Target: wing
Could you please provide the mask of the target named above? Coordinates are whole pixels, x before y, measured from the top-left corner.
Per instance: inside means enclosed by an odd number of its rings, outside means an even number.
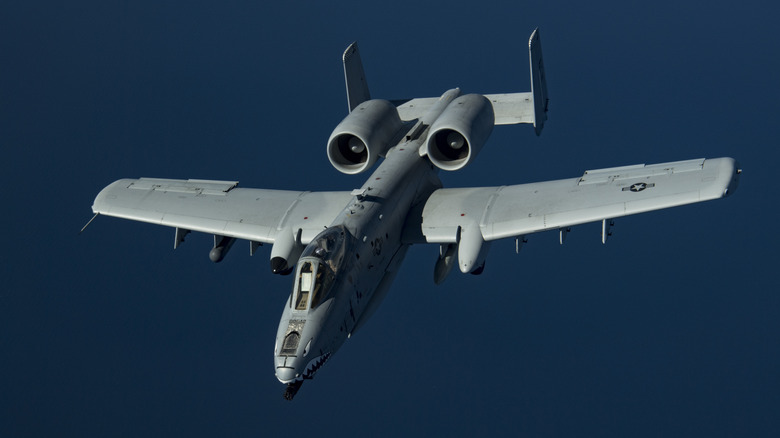
[[[237,188],[237,182],[225,181],[160,179],[142,178],[118,180],[106,187],[97,195],[92,208],[94,213],[230,237],[265,243],[273,243],[278,233],[284,229],[301,230],[301,243],[305,244],[332,222],[352,198],[349,192],[306,192]]]
[[[591,222],[724,197],[736,189],[740,171],[735,160],[728,158],[714,159],[701,159],[651,165],[638,165],[586,171],[582,177],[537,183],[497,187],[439,189],[430,196],[423,208],[421,230],[426,242],[434,243],[456,243],[463,232],[473,236],[477,226],[484,241],[488,241]]]

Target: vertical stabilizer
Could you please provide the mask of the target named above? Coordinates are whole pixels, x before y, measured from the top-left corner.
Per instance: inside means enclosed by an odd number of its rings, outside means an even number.
[[[361,103],[370,99],[368,86],[358,48],[357,43],[353,42],[345,51],[343,55],[343,61],[347,94],[348,104],[350,112]]]
[[[545,121],[547,120],[548,98],[545,73],[538,27],[531,35],[529,39],[529,57],[530,63],[531,83],[534,105],[534,125],[536,134],[540,135]]]

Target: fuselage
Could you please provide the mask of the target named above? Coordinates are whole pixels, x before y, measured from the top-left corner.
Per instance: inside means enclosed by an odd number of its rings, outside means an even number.
[[[355,191],[355,196],[328,228],[312,240],[304,251],[295,268],[293,289],[284,307],[278,330],[275,351],[276,377],[285,384],[311,378],[351,335],[364,324],[385,296],[409,246],[403,237],[404,230],[419,229],[419,215],[410,214],[416,206],[422,205],[434,190],[441,187],[436,168],[419,152],[426,139],[428,128],[445,106],[460,93],[456,88],[444,94],[441,99],[422,119],[405,127],[406,132],[360,189]],[[418,221],[407,226],[407,221]]]

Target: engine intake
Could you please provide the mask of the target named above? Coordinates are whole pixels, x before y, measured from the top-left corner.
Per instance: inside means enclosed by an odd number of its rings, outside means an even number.
[[[432,125],[427,143],[428,155],[432,163],[442,170],[459,170],[471,162],[481,150],[492,131],[495,120],[492,104],[486,97],[478,94],[468,94],[457,98],[450,103]]]
[[[337,170],[347,174],[355,174],[360,173],[373,166],[380,156],[384,156],[391,146],[391,142],[402,126],[402,122],[394,105],[386,100],[375,99],[363,102],[358,106],[335,128],[328,141],[327,154],[331,163]]]

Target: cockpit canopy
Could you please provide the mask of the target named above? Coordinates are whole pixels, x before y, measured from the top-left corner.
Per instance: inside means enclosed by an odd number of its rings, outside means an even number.
[[[347,248],[347,230],[342,226],[335,226],[325,230],[312,240],[310,244],[303,251],[296,270],[296,277],[289,305],[295,310],[304,311],[315,308],[322,302],[329,298],[332,292],[332,287],[336,276],[342,268]]]

